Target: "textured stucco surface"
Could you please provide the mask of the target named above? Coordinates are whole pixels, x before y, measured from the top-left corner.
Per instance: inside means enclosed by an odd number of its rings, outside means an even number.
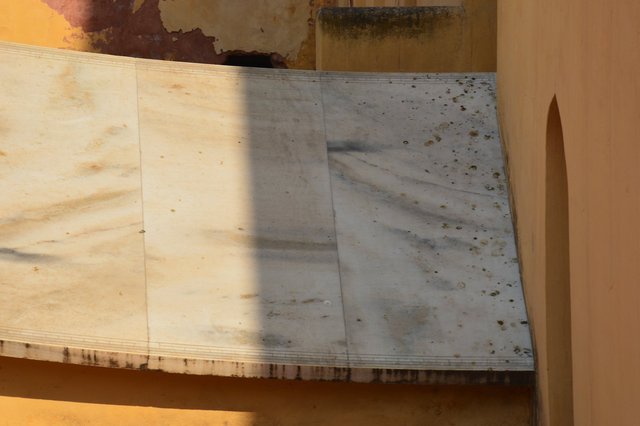
[[[366,1],[330,0],[275,0],[267,2],[227,2],[220,0],[25,0],[20,2],[0,1],[0,39],[21,43],[138,57],[217,64],[224,63],[230,54],[276,54],[276,65],[302,69],[316,69],[316,56],[323,58],[322,69],[380,71],[493,71],[495,67],[495,0]],[[438,22],[433,31],[426,31],[423,24],[410,26],[412,36],[389,34],[382,38],[365,35],[356,39],[332,37],[330,33],[322,33],[321,48],[316,52],[316,14],[323,7],[350,6],[358,7],[365,6],[445,6],[458,10],[456,17]]]
[[[636,405],[640,398],[640,341],[637,337],[640,320],[640,293],[638,263],[640,256],[640,167],[640,146],[638,136],[640,81],[637,77],[640,61],[638,22],[640,18],[640,3],[633,1],[582,0],[521,2],[500,0],[498,15],[498,97],[503,139],[506,144],[519,239],[519,247],[524,283],[537,349],[542,424],[549,424],[549,391],[547,373],[547,358],[557,356],[556,347],[547,347],[547,308],[545,304],[545,246],[555,241],[545,241],[545,146],[548,110],[556,95],[564,139],[568,182],[574,411],[576,425],[637,425]]]
[[[313,69],[315,65],[315,13],[321,6],[338,4],[332,0],[307,1],[297,0],[280,0],[263,3],[181,0],[26,0],[19,2],[0,2],[0,39],[21,43],[138,57],[218,64],[224,63],[229,53],[241,53],[278,54],[284,64],[291,68]]]
[[[277,2],[238,2],[203,0],[162,0],[159,4],[162,20],[168,31],[189,31],[200,28],[204,34],[216,37],[216,48],[220,51],[252,51],[277,52],[291,60],[295,60],[302,44],[307,37],[312,8],[307,0],[281,0]]]

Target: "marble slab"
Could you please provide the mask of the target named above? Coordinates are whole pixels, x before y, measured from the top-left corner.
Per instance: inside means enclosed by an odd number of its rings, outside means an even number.
[[[352,364],[402,368],[510,369],[532,369],[531,342],[521,287],[495,110],[495,83],[492,75],[414,75],[328,74],[322,81],[329,161],[331,171],[349,354]]]
[[[142,217],[135,68],[132,62],[105,63],[96,56],[79,56],[69,61],[69,56],[52,50],[24,48],[2,44],[0,50],[0,178],[2,183],[0,201],[0,339],[21,341],[34,345],[39,342],[64,346],[74,342],[84,348],[111,348],[122,346],[129,350],[146,352],[147,334]]]
[[[172,67],[139,64],[139,92],[147,268],[149,326],[152,348],[166,355],[190,351],[204,359],[346,366],[346,346],[335,235],[319,82],[285,73],[199,67]]]
[[[100,366],[228,376],[394,383],[531,383],[533,368],[528,324],[521,289],[495,113],[493,75],[383,75],[247,69],[122,58],[0,43],[0,177],[3,183],[0,201],[0,355]]]

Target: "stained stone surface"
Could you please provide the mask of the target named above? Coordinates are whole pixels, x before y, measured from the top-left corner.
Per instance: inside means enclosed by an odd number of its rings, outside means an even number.
[[[0,176],[3,182],[0,200],[0,355],[92,365],[248,377],[417,383],[523,383],[532,379],[533,358],[519,275],[496,119],[493,75],[362,74],[261,70],[141,60],[0,44]]]
[[[283,363],[296,354],[306,354],[314,364],[333,365],[337,358],[346,364],[346,347],[335,234],[319,84],[269,73],[249,77],[238,71],[206,69],[185,74],[180,67],[139,66],[140,118],[146,241],[149,326],[151,341],[180,343],[183,348],[218,347],[230,352],[218,355],[234,361],[247,358]]]
[[[494,81],[491,75],[395,76],[368,75],[348,76],[333,75],[322,80],[330,167],[331,171],[349,354],[353,362],[418,369],[424,362],[443,367],[468,368],[504,366],[518,368],[530,366],[531,354],[527,320],[523,302],[494,104]]]
[[[114,339],[113,345],[132,340],[144,343],[147,337],[143,242],[142,224],[135,66],[130,62],[123,62],[116,67],[74,55],[72,61],[43,49],[23,49],[3,45],[0,51],[0,194],[0,329],[33,331],[50,334],[55,340],[68,333],[89,344],[93,338]]]

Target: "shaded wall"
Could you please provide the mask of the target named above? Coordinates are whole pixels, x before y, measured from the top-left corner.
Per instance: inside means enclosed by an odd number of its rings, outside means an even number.
[[[563,306],[570,314],[574,415],[576,425],[637,425],[636,405],[640,398],[640,257],[640,149],[638,124],[640,120],[639,40],[640,3],[635,1],[577,0],[556,1],[552,0],[522,1],[500,0],[498,9],[498,103],[516,214],[521,263],[530,318],[533,322],[539,372],[539,402],[541,424],[549,424],[549,416],[562,415],[550,402],[549,395],[562,392],[548,372],[561,362],[562,345],[548,344],[556,327],[557,307],[547,305],[546,272],[556,267],[546,255],[546,247],[562,246],[562,233],[547,232],[550,226],[545,217],[545,202],[553,198],[554,180],[548,178],[546,152],[550,106],[556,96],[566,160],[568,207],[570,301]]]
[[[142,372],[41,362],[0,357],[0,424],[112,424],[129,425],[152,424],[319,425],[476,425],[479,417],[485,425],[528,425],[531,412],[529,389],[517,387],[447,386],[437,387],[413,385],[376,385],[221,378],[201,376],[176,375],[146,371]]]

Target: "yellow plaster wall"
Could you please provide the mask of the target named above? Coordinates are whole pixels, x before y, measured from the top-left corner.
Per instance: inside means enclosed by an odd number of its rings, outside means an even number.
[[[132,25],[134,15],[149,6],[159,8],[160,22],[145,22],[143,30],[153,32],[156,25],[160,25],[173,36],[173,42],[178,44],[186,32],[199,31],[211,41],[204,45],[198,45],[196,49],[210,49],[219,55],[231,51],[278,53],[290,68],[314,69],[315,65],[315,14],[320,7],[338,5],[337,0],[272,0],[268,2],[231,2],[220,0],[136,0],[125,6],[130,10],[126,18],[132,21],[117,20],[118,25]],[[86,29],[79,21],[69,22],[62,13],[41,0],[24,0],[18,1],[0,0],[0,39],[21,43],[107,53],[118,53],[120,49],[109,49],[109,43],[134,43],[140,27],[133,29],[133,34],[124,34],[111,27],[95,31]],[[61,3],[70,11],[83,9],[88,17],[97,10],[97,0],[71,0]],[[176,55],[165,46],[154,48],[167,50],[164,55],[152,47],[143,47],[135,55],[159,59],[175,59]],[[206,59],[202,59],[196,54],[181,59],[213,63],[222,60],[211,55]],[[122,37],[115,41],[110,40],[116,33]],[[122,40],[127,36],[131,40]]]
[[[640,2],[628,0],[547,0],[525,1],[500,0],[498,10],[498,103],[504,142],[508,153],[510,179],[517,220],[520,256],[528,306],[534,330],[539,371],[540,424],[549,424],[549,393],[547,375],[547,356],[555,357],[557,348],[546,346],[547,315],[545,301],[545,145],[548,109],[555,94],[557,98],[563,132],[568,176],[574,417],[576,425],[638,425],[637,405],[640,400],[640,223],[640,108],[637,103],[640,98],[640,30]]]
[[[331,14],[320,14],[316,28],[317,69],[339,71],[436,72],[495,72],[496,62],[496,0],[465,0],[464,2],[434,1],[429,5],[446,6],[438,8],[437,12],[415,11],[412,18],[392,18],[396,22],[389,30],[391,20],[387,17],[380,19],[372,19],[364,16],[360,19],[337,19]]]
[[[78,50],[85,50],[86,46],[85,35],[79,28],[74,28],[59,14],[50,8],[40,0],[22,0],[18,1],[6,0],[0,0],[0,39],[6,41],[50,47],[61,48],[68,48]]]
[[[228,51],[256,51],[281,54],[290,68],[313,69],[315,65],[314,38],[315,15],[320,7],[337,5],[337,0],[320,0],[316,1],[298,0],[278,0],[266,2],[231,2],[223,0],[161,0],[159,5],[164,26],[170,31],[189,31],[200,27],[204,34],[216,37],[216,48],[219,52]]]
[[[518,387],[379,385],[239,379],[180,375],[77,366],[0,357],[0,424],[47,424],[107,424],[130,425],[162,424],[227,425],[367,425],[497,425],[505,426],[528,425],[531,416],[530,389]]]
[[[277,52],[295,62],[301,45],[306,40],[312,9],[307,0],[281,0],[277,2],[232,2],[221,0],[161,0],[159,5],[164,26],[170,31],[188,31],[199,28],[207,35],[216,36],[216,48],[222,51],[232,51],[236,50],[251,51]]]
[[[117,0],[129,10],[105,28],[95,29],[86,24],[91,16],[110,7],[97,0],[26,0],[18,1],[0,0],[0,39],[22,43],[106,53],[210,63],[222,63],[226,52],[278,53],[289,68],[316,69],[316,54],[318,58],[318,69],[376,71],[493,71],[495,67],[496,0],[394,0],[388,1],[350,0],[274,0],[267,2],[230,2],[222,0],[137,0],[130,2]],[[364,33],[343,37],[324,31],[316,32],[316,14],[321,7],[350,6],[448,6],[455,10],[449,17],[433,23],[434,29],[377,38]],[[70,14],[79,10],[84,18],[70,19]],[[57,9],[47,4],[63,5]],[[316,34],[322,35],[316,44]],[[162,35],[154,40],[154,33]],[[65,7],[67,14],[60,12]]]

